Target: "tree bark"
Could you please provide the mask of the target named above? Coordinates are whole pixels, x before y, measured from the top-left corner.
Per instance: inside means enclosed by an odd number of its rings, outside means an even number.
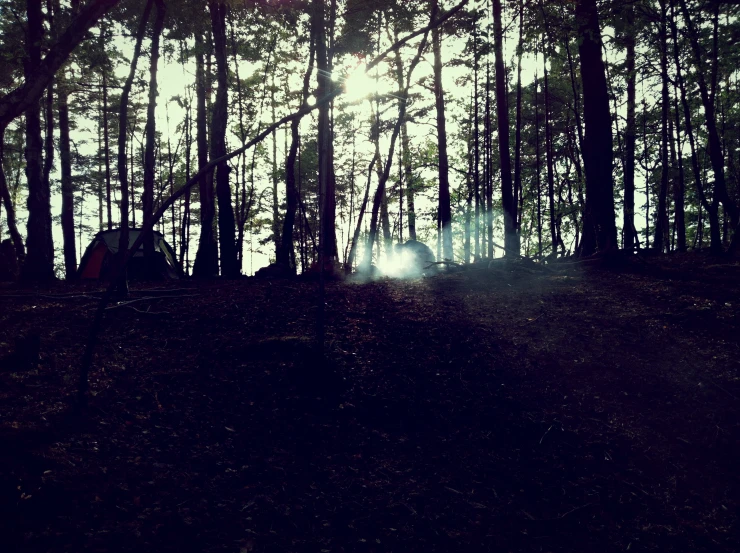
[[[524,35],[523,13],[524,9],[524,0],[519,0],[519,37],[517,47],[517,73],[516,98],[515,146],[513,196],[515,200],[519,197],[522,191],[521,173],[522,166],[521,157],[522,135],[521,137],[522,115],[522,86],[521,81],[522,59]],[[520,211],[517,223],[517,234],[520,235],[521,231],[519,222],[521,219],[521,213]]]
[[[670,167],[668,141],[668,123],[670,112],[670,103],[668,89],[667,33],[666,21],[667,17],[667,8],[665,0],[660,0],[661,17],[659,30],[660,44],[661,98],[661,179],[656,216],[656,224],[654,238],[654,247],[661,253],[669,247],[669,225],[667,209],[667,201],[669,181],[669,173]]]
[[[153,28],[150,51],[149,88],[148,94],[147,117],[145,127],[145,144],[142,207],[144,225],[154,212],[155,151],[156,125],[155,116],[158,92],[157,79],[157,74],[160,46],[160,38],[163,30],[166,8],[163,0],[155,0],[156,12]],[[152,261],[155,254],[153,241],[147,240],[144,244],[144,256]],[[156,276],[152,273],[151,278]],[[153,264],[148,264],[149,268]]]
[[[494,43],[495,65],[495,88],[498,125],[498,135],[503,209],[504,213],[504,237],[505,255],[518,257],[520,249],[519,238],[516,231],[517,211],[516,200],[513,195],[510,152],[509,147],[509,117],[507,95],[507,87],[503,53],[502,0],[493,0]]]
[[[228,68],[226,44],[226,16],[228,9],[227,2],[211,0],[209,6],[212,26],[217,75],[217,91],[213,109],[213,114],[210,158],[215,159],[226,155],[226,135],[228,116]],[[218,204],[218,223],[221,264],[221,275],[228,278],[235,278],[241,273],[237,260],[237,252],[235,240],[235,220],[230,191],[229,178],[230,168],[225,160],[218,164],[216,170],[216,193]]]
[[[103,145],[105,172],[106,200],[107,226],[108,230],[112,230],[112,193],[110,151],[110,138],[108,118],[109,117],[108,96],[108,65],[109,61],[107,55],[102,70],[103,129]],[[101,26],[101,39],[103,49],[106,39],[105,30],[106,26]]]
[[[634,223],[635,167],[636,121],[636,87],[635,48],[636,42],[634,16],[635,18],[634,6],[630,5],[626,12],[626,22],[627,26],[625,40],[626,52],[625,69],[626,73],[627,95],[625,138],[624,194],[623,243],[623,249],[632,250],[635,245],[636,231]]]
[[[199,277],[210,278],[218,275],[218,248],[214,231],[215,209],[215,201],[213,185],[213,173],[208,173],[200,178],[199,185],[200,209],[200,233],[196,255],[193,268],[193,277]],[[204,61],[206,45],[201,31],[195,32],[196,84],[196,135],[198,166],[199,171],[208,164],[207,109],[207,80],[211,76],[206,74]]]
[[[541,159],[539,123],[539,85],[537,71],[535,69],[534,84],[534,97],[535,119],[535,179],[537,198],[537,224],[538,246],[538,256],[541,258],[543,254],[542,228],[542,201],[541,178]]]
[[[479,97],[478,64],[477,33],[474,29],[473,40],[474,48],[473,53],[474,61],[473,74],[474,78],[473,99],[473,127],[472,131],[473,139],[473,168],[472,172],[475,194],[474,229],[474,260],[479,262],[481,255],[481,239],[480,210],[481,197],[480,190],[481,186],[480,177],[480,127],[479,112],[480,110]],[[487,125],[486,132],[490,131]]]
[[[449,165],[447,147],[447,138],[444,93],[442,81],[441,36],[441,31],[439,27],[435,27],[432,31],[432,37],[434,61],[433,66],[437,132],[438,137],[439,179],[439,222],[442,231],[443,253],[444,259],[453,261],[452,229],[452,221],[450,201],[449,176]],[[433,15],[438,11],[438,4],[435,0],[433,7]]]
[[[598,251],[604,253],[618,248],[615,216],[613,182],[613,152],[610,107],[604,65],[602,58],[602,45],[596,0],[578,0],[576,9],[581,39],[579,46],[583,92],[585,133],[583,148],[584,165],[586,180],[586,200],[583,235],[580,255],[586,256]]]
[[[320,206],[319,258],[322,265],[328,260],[335,260],[337,256],[335,225],[336,200],[334,186],[330,118],[329,113],[330,105],[324,102],[318,109],[318,150],[319,172]],[[321,100],[332,94],[328,63],[326,42],[325,21],[323,0],[313,0],[312,31],[316,46],[317,80],[316,96]]]
[[[74,210],[74,190],[71,163],[68,94],[64,80],[60,79],[58,89],[59,141],[62,199],[61,223],[63,234],[65,268],[67,280],[75,276],[76,269],[75,219]]]
[[[544,94],[545,124],[545,141],[548,193],[549,216],[551,240],[551,253],[554,257],[557,253],[558,237],[558,227],[556,223],[556,212],[554,194],[554,178],[552,137],[550,121],[550,108],[549,83],[547,65],[547,45],[543,43]]]
[[[293,273],[296,269],[292,253],[294,249],[293,234],[294,234],[295,216],[299,200],[296,182],[296,161],[300,140],[299,131],[300,119],[296,119],[291,122],[291,142],[285,164],[286,180],[286,201],[287,205],[281,238],[281,243],[276,260],[277,264],[289,268]],[[315,44],[312,40],[309,47],[309,61],[303,82],[301,107],[305,108],[307,104],[310,82],[315,55]]]
[[[406,184],[407,217],[408,225],[409,237],[412,241],[417,239],[416,230],[415,195],[415,181],[410,149],[410,142],[408,134],[408,124],[405,118],[401,128],[401,151],[403,167],[403,180]],[[397,85],[399,90],[402,90],[404,85],[404,76],[402,60],[399,51],[397,51],[394,58],[395,64]],[[396,28],[395,35],[395,40],[398,41],[398,32]]]
[[[29,103],[25,113],[26,119],[26,147],[25,152],[27,181],[28,185],[27,253],[22,270],[22,279],[31,281],[50,280],[54,278],[54,256],[51,225],[50,189],[48,181],[44,183],[42,161],[42,142],[39,97],[34,101]],[[41,50],[44,31],[41,4],[40,0],[26,0],[27,14],[27,56],[24,66],[25,81],[30,83],[41,64]]]

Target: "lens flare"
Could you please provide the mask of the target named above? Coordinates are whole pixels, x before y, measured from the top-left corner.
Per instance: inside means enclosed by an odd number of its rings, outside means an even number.
[[[365,71],[364,66],[359,66],[347,76],[344,82],[345,98],[348,102],[354,102],[359,101],[367,97],[375,91],[376,87],[376,82]]]

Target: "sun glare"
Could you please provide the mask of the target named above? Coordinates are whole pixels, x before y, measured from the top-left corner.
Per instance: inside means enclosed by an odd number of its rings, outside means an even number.
[[[365,65],[360,65],[351,72],[344,81],[345,99],[349,102],[354,102],[359,101],[367,97],[375,91],[377,86],[375,80],[365,72]]]
[[[377,261],[377,267],[383,275],[393,278],[405,278],[421,276],[417,261],[414,252],[404,248],[400,253],[393,253],[389,255],[384,255]]]

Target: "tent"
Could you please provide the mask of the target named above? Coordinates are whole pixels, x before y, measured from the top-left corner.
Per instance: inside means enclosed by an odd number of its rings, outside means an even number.
[[[154,231],[152,237],[154,244],[155,258],[149,262],[145,261],[143,243],[128,263],[128,277],[134,279],[172,279],[181,277],[182,273],[176,261],[174,252],[161,233]],[[97,233],[83,255],[77,274],[79,278],[90,279],[106,279],[113,267],[113,260],[119,250],[120,228]],[[141,233],[141,229],[129,229],[129,249]]]

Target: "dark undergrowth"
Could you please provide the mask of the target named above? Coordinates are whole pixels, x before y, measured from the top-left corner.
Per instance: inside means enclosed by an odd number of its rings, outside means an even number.
[[[543,269],[518,264],[466,270],[425,279],[327,286],[327,360],[314,355],[316,283],[254,280],[133,284],[132,303],[115,305],[107,313],[91,375],[90,413],[78,418],[71,409],[79,362],[100,286],[59,284],[43,289],[0,289],[0,356],[6,356],[0,379],[0,551],[408,552],[545,552],[678,551],[731,553],[739,551],[740,443],[739,397],[740,265],[694,255],[651,259],[614,270],[576,264]],[[41,336],[40,357],[21,368],[14,341],[36,330]]]

